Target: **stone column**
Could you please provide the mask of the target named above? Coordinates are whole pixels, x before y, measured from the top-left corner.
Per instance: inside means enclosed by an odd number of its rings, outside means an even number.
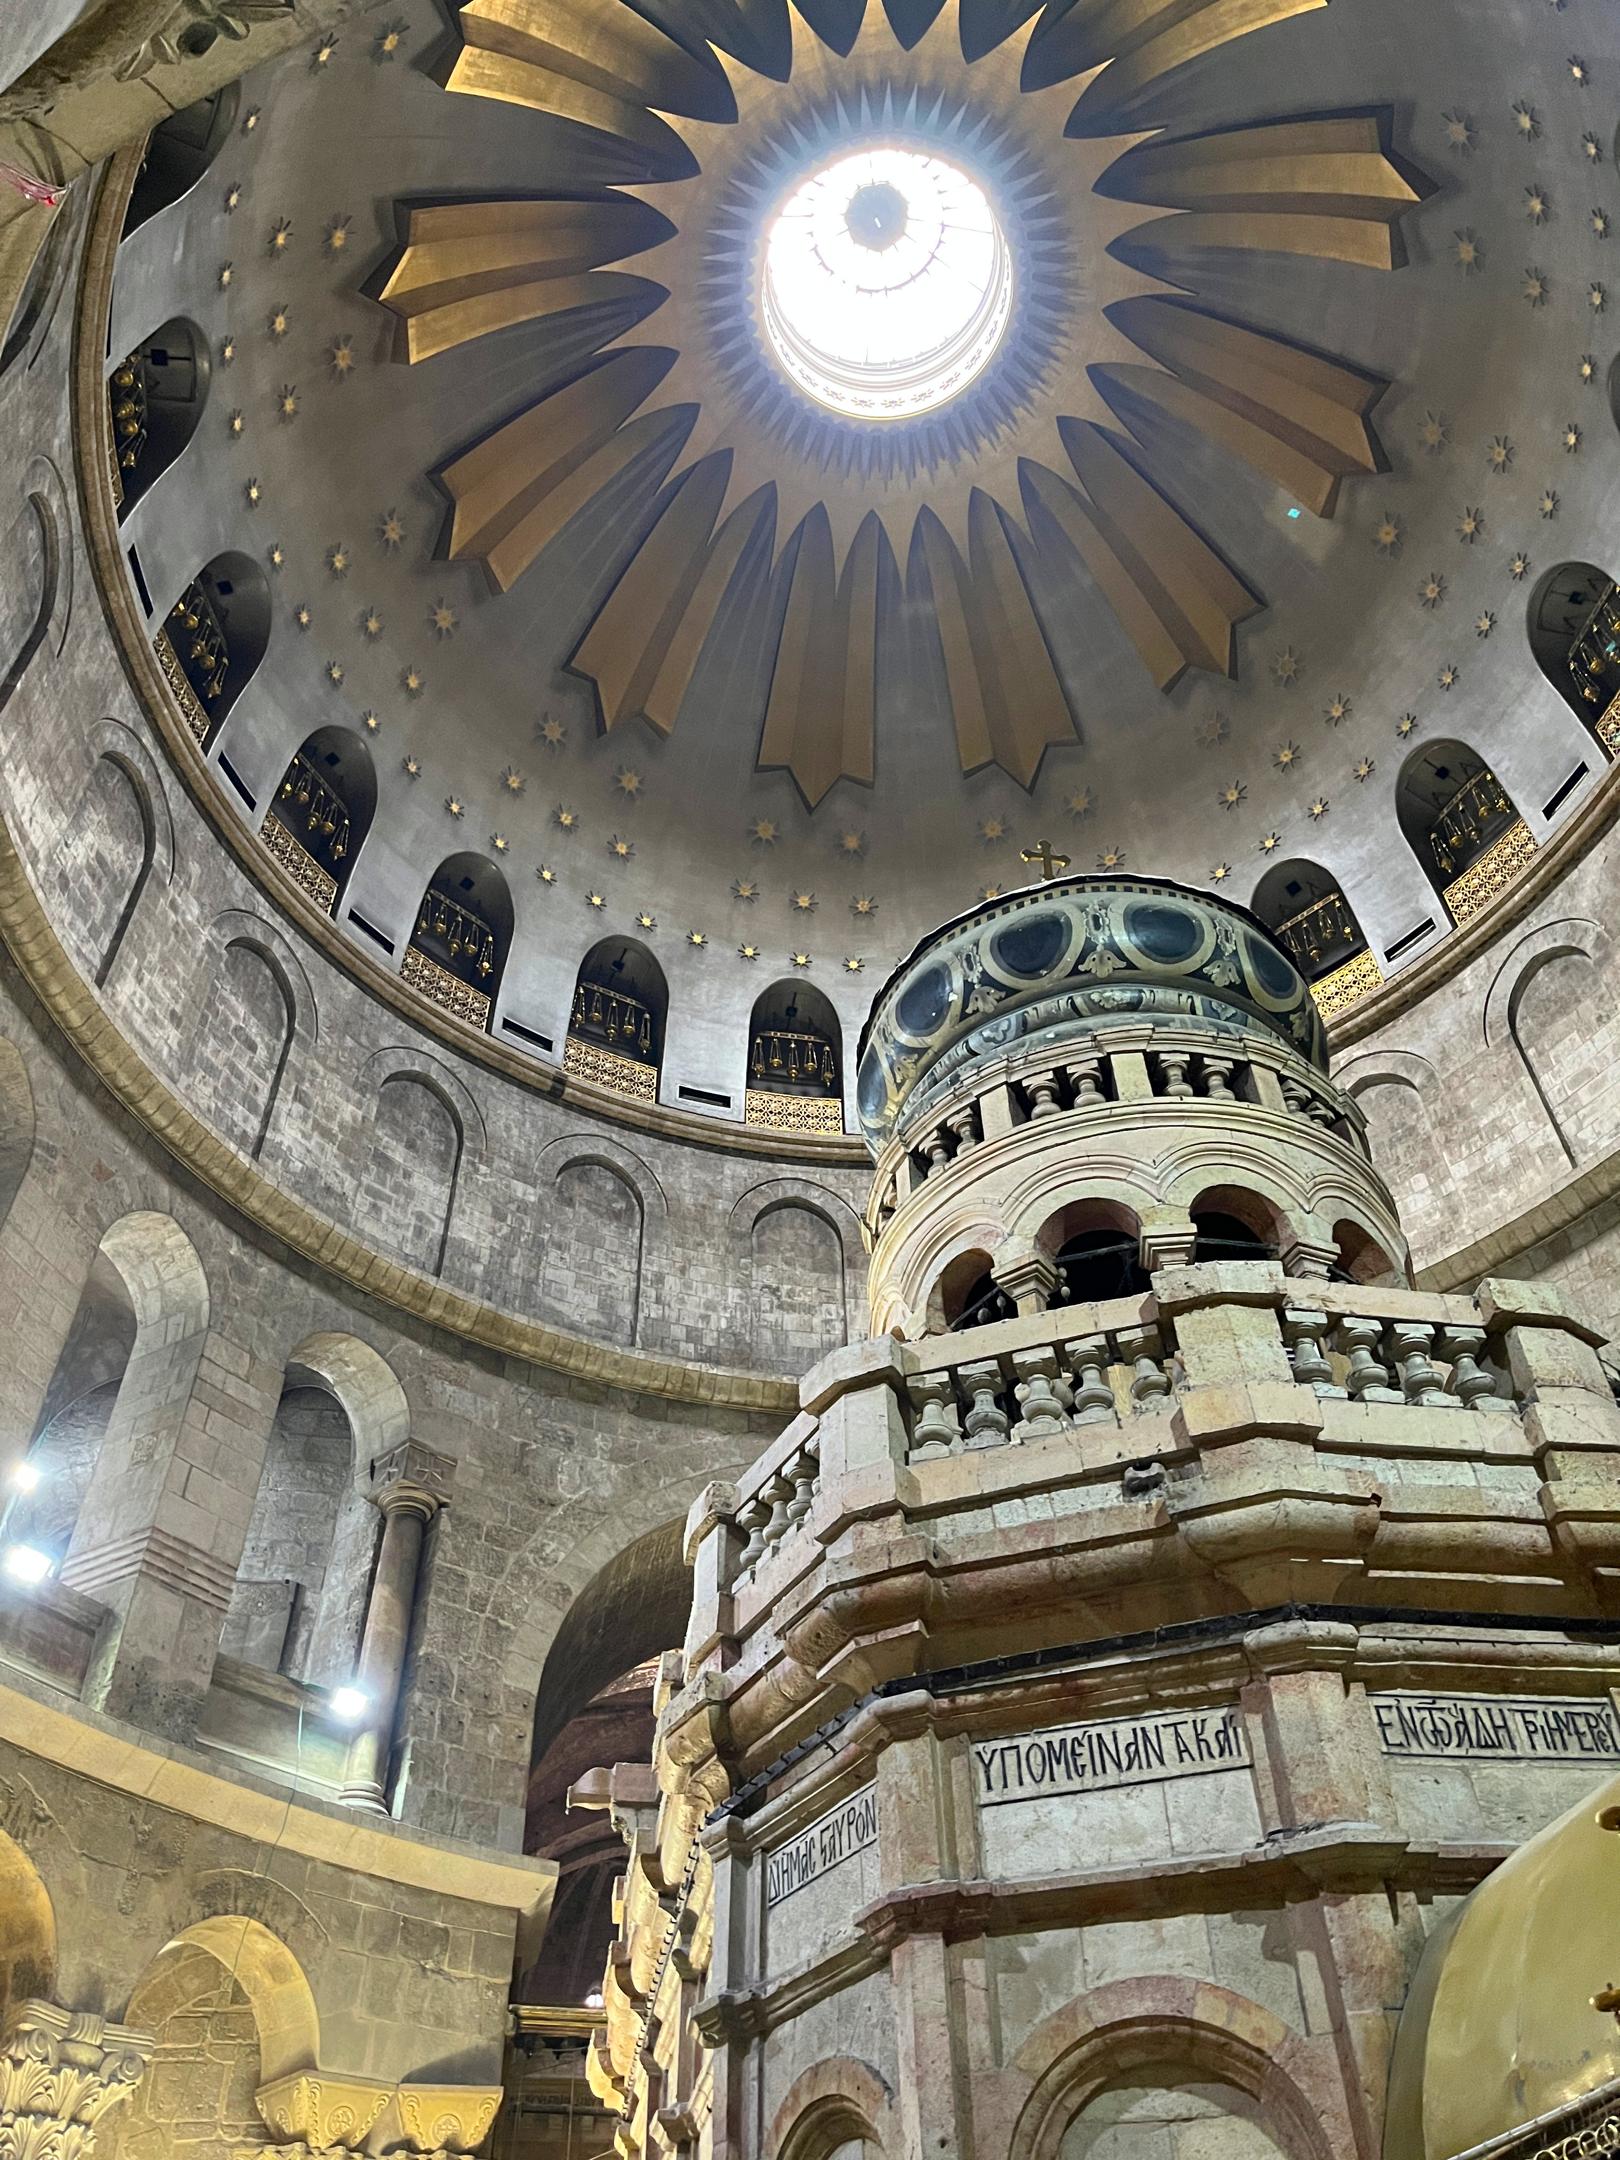
[[[422,1549],[427,1526],[448,1499],[453,1462],[409,1439],[375,1466],[372,1497],[384,1516],[384,1527],[364,1623],[356,1685],[368,1699],[365,1717],[350,1746],[340,1798],[344,1805],[384,1814],[389,1813],[385,1783],[395,1715],[414,1610]]]
[[[45,2000],[27,1999],[12,2005],[0,2035],[0,2160],[82,2160],[93,2151],[98,2126],[113,2105],[131,2095],[140,2082],[155,2043],[154,2036],[113,2023],[94,2013],[71,2011]]]

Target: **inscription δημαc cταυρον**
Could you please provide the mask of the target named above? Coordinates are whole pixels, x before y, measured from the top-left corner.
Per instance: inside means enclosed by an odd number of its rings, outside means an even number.
[[[766,1857],[766,1908],[770,1909],[877,1841],[877,1810],[875,1785],[868,1785]]]

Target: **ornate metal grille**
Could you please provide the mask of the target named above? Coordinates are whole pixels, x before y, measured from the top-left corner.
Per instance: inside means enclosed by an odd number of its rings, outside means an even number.
[[[224,697],[230,666],[230,651],[224,626],[200,582],[194,581],[186,586],[154,640],[158,660],[190,729],[199,742],[206,740],[214,715],[210,710]]]
[[[570,1032],[564,1043],[564,1071],[633,1099],[651,1103],[657,1100],[658,1069],[655,1065],[606,1049],[596,1042],[583,1039]]]
[[[1523,820],[1516,820],[1452,883],[1443,890],[1442,898],[1454,922],[1459,925],[1476,915],[1510,885],[1535,852],[1536,844]]]
[[[1381,985],[1384,978],[1371,950],[1364,948],[1350,959],[1312,983],[1312,995],[1325,1021],[1348,1009]]]
[[[459,1020],[481,1031],[487,1030],[491,1001],[487,995],[460,979],[412,944],[407,948],[401,973],[401,979]]]
[[[261,829],[261,837],[271,855],[323,912],[330,913],[338,893],[338,881],[309,851],[273,810],[267,814]]]

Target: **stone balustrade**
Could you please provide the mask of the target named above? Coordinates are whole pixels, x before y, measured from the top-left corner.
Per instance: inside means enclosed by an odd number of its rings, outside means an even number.
[[[907,1670],[930,1633],[948,1634],[952,1598],[969,1639],[987,1599],[1018,1594],[1050,1607],[1049,1635],[1065,1641],[1105,1627],[1121,1584],[1175,1618],[1191,1578],[1215,1575],[1227,1603],[1365,1599],[1377,1606],[1491,1605],[1494,1575],[1531,1583],[1548,1611],[1607,1613],[1620,1552],[1620,1420],[1592,1334],[1542,1286],[1487,1282],[1473,1298],[1289,1277],[1273,1262],[1228,1262],[1160,1271],[1148,1295],[1021,1316],[958,1336],[879,1338],[832,1353],[802,1384],[803,1411],[737,1486],[711,1486],[687,1524],[696,1591],[686,1670],[736,1660],[766,1613],[796,1656],[813,1640],[820,1669],[839,1643],[868,1639],[852,1671]],[[881,1531],[924,1540],[902,1571],[865,1562]]]

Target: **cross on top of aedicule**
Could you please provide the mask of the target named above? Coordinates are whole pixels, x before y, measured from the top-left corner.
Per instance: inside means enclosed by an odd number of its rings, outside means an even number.
[[[1021,849],[1021,860],[1027,864],[1040,863],[1043,881],[1049,882],[1060,872],[1069,868],[1071,859],[1068,855],[1054,851],[1049,840],[1041,839],[1032,846]]]

